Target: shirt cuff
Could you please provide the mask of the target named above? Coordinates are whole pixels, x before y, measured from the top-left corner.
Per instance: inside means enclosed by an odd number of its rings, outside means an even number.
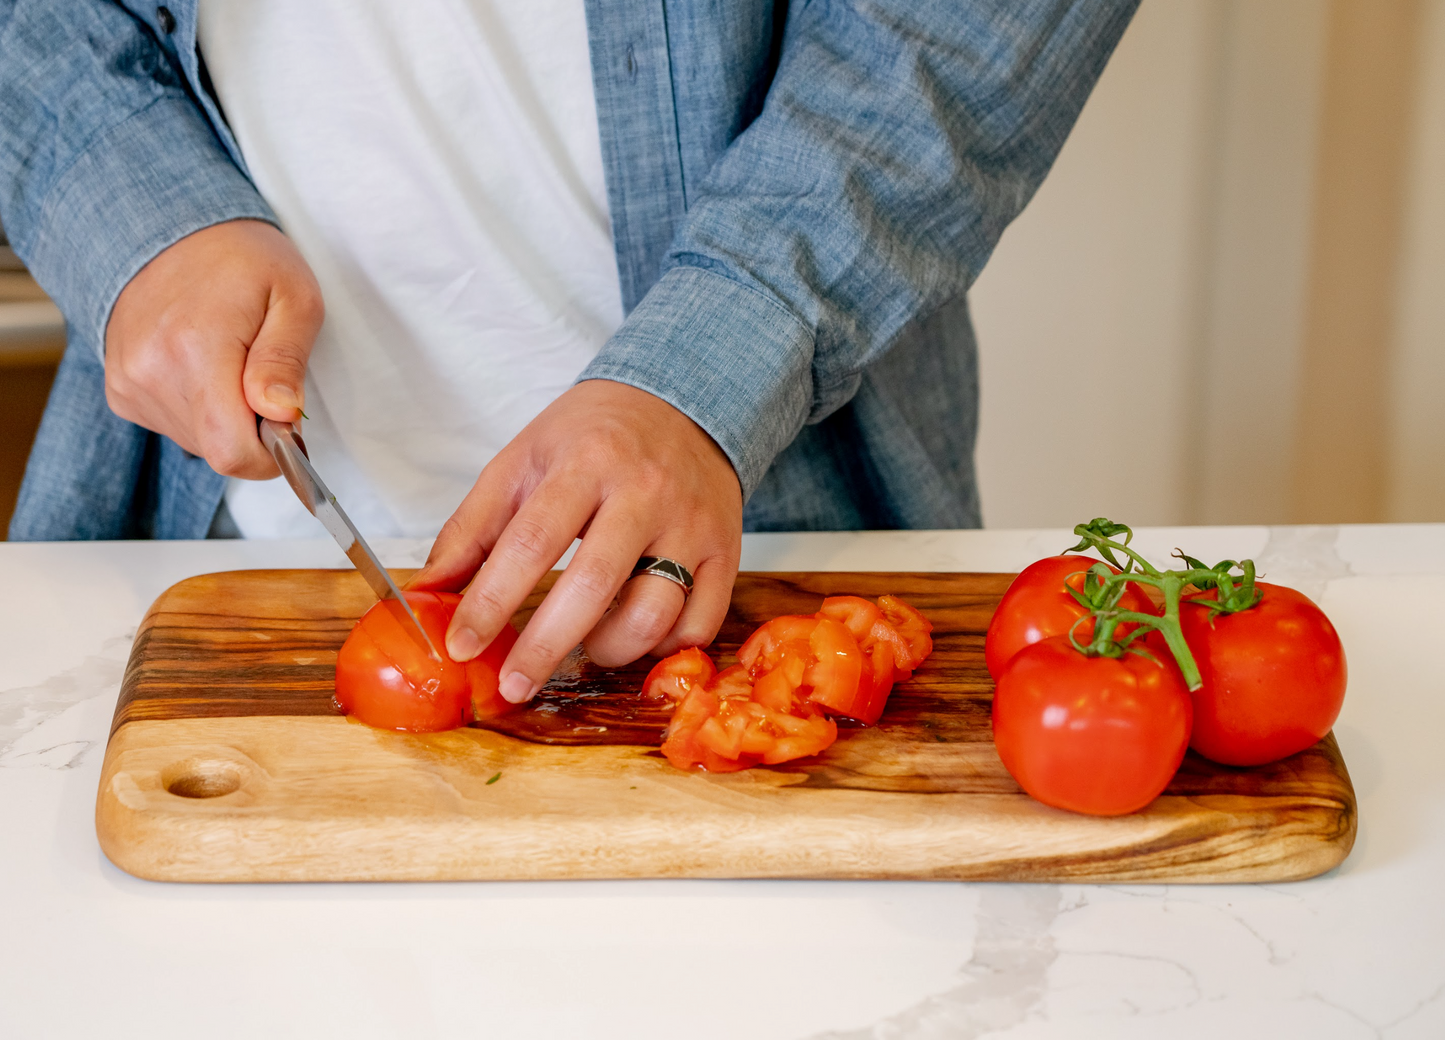
[[[172,243],[204,227],[234,219],[255,219],[277,224],[276,217],[244,174],[237,168],[189,98],[164,96],[97,137],[56,183],[45,203],[37,236],[26,254],[27,267],[65,313],[73,337],[83,340],[103,358],[106,323],[122,289],[143,266]]]
[[[794,438],[808,416],[813,398],[812,369],[814,334],[785,307],[756,290],[714,272],[694,267],[677,267],[665,272],[577,380],[607,379],[637,387],[663,399],[692,418],[716,441],[732,462],[746,500],[756,488],[774,459]]]

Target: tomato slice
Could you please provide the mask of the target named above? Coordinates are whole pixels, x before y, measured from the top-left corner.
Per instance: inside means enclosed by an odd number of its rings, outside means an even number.
[[[816,616],[830,618],[844,624],[860,644],[869,636],[875,623],[883,619],[883,613],[878,605],[862,597],[848,595],[826,597]]]
[[[896,678],[906,678],[931,651],[931,624],[914,608],[893,596],[882,597],[876,604],[855,595],[827,598],[816,616],[782,615],[760,626],[738,649],[738,664],[711,675],[712,662],[699,651],[686,651],[658,663],[645,681],[644,696],[673,698],[678,704],[661,750],[674,766],[721,772],[786,761],[820,752],[836,740],[837,726],[824,712],[846,716],[870,725],[879,719]]]
[[[778,666],[785,656],[809,653],[808,646],[819,619],[815,616],[785,615],[774,618],[759,627],[740,647],[737,654],[739,664],[755,677]]]
[[[459,664],[445,655],[445,631],[462,597],[455,593],[406,592],[407,601],[434,645],[441,649],[443,660],[433,660],[405,629],[401,604],[387,599],[372,606],[357,623],[338,653],[336,675],[336,702],[347,713],[376,728],[413,732],[432,732],[464,725],[471,718],[491,718],[514,707],[499,697],[497,672],[518,635],[509,624],[475,661]]]
[[[932,652],[931,633],[933,626],[918,610],[899,598],[891,595],[881,595],[878,601],[881,612],[895,634],[891,641],[894,650],[895,664],[899,679],[907,678]]]
[[[690,647],[659,661],[650,671],[643,684],[642,698],[655,701],[668,700],[675,702],[682,700],[694,685],[704,684],[717,673],[716,665],[700,648]]]
[[[701,767],[711,772],[732,772],[760,764],[775,764],[821,752],[836,740],[837,725],[799,695],[805,662],[795,654],[754,682],[744,665],[736,665],[722,671],[702,685],[693,687],[678,705],[661,750],[672,765],[686,769]]]
[[[814,698],[848,716],[870,725],[878,720],[895,682],[907,679],[932,651],[931,623],[913,607],[895,596],[883,595],[876,604],[855,595],[826,598],[818,616],[840,621],[857,640],[864,661],[857,694],[848,708],[840,708],[827,699]]]
[[[739,663],[754,680],[797,659],[804,663],[800,684],[807,699],[828,710],[870,724],[878,719],[892,684],[892,655],[887,656],[886,676],[880,681],[874,660],[863,653],[848,624],[829,616],[783,615],[764,624],[738,650]],[[851,603],[833,608],[840,617],[857,608]],[[862,601],[881,619],[881,610]]]

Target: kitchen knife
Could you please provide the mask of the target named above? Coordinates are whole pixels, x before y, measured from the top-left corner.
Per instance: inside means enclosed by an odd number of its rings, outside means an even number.
[[[283,475],[302,503],[323,525],[381,600],[395,600],[402,608],[397,619],[417,643],[435,660],[441,661],[441,657],[396,584],[324,483],[311,463],[301,436],[292,424],[260,418],[259,432],[262,443],[275,459]]]

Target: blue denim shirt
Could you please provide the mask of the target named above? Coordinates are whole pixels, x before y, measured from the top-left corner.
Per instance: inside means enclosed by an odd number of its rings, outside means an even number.
[[[590,47],[614,238],[627,318],[581,377],[629,382],[675,404],[707,430],[731,458],[747,498],[745,522],[751,530],[977,526],[980,518],[972,462],[977,409],[976,356],[965,296],[1005,228],[1037,189],[1138,2],[1133,0],[586,0]],[[196,1],[0,0],[0,216],[15,249],[67,316],[70,339],[22,488],[11,538],[204,537],[218,506],[225,480],[174,444],[117,418],[105,407],[102,364],[105,324],[121,288],[154,255],[190,232],[230,218],[276,219],[256,190],[212,94],[196,44]]]

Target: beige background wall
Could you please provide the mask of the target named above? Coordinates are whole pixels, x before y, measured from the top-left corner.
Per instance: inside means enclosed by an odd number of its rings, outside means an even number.
[[[984,399],[979,464],[989,527],[1061,525],[1104,513],[1139,524],[1445,520],[1445,150],[1445,0],[1146,0],[1046,184],[1003,242],[973,294],[982,352]]]

